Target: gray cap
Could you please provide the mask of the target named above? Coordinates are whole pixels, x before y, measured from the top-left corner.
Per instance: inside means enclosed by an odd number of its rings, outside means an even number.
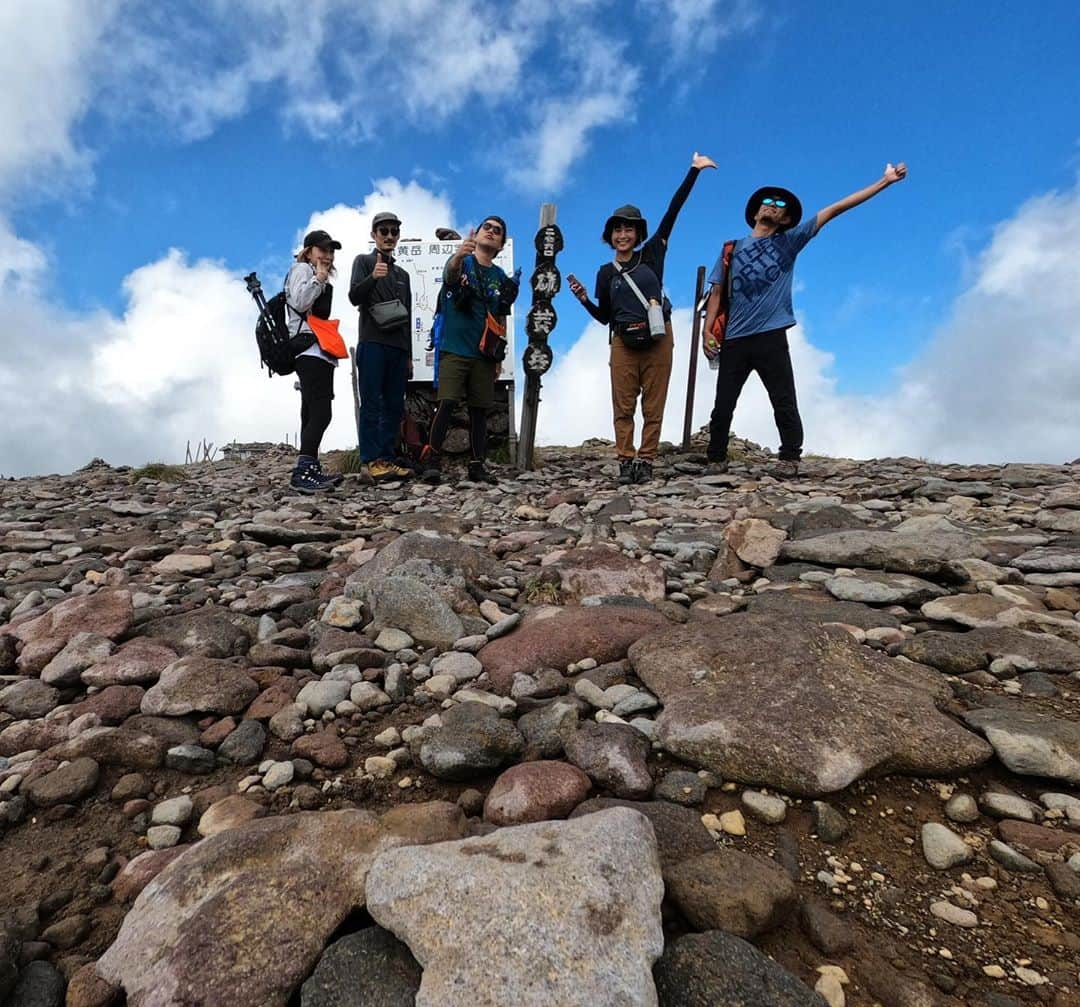
[[[381,224],[385,224],[392,223],[400,226],[401,222],[397,216],[391,212],[380,212],[375,215],[372,221],[372,230],[376,229]]]

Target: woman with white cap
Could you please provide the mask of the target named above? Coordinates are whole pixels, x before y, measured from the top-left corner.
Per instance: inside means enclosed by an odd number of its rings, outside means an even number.
[[[672,364],[674,338],[670,321],[671,306],[663,292],[664,262],[672,227],[699,174],[703,168],[717,168],[712,158],[694,152],[689,171],[674,196],[654,235],[649,239],[647,223],[637,206],[627,204],[616,209],[605,223],[601,239],[615,250],[615,261],[604,264],[597,273],[594,304],[583,286],[571,273],[568,277],[569,288],[595,320],[609,327],[612,402],[620,484],[643,483],[652,480]],[[638,396],[642,398],[643,428],[640,448],[635,451],[633,435]]]

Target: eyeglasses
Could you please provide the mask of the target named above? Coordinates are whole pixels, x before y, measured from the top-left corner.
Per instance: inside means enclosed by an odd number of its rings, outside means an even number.
[[[480,228],[498,236],[503,234],[503,228],[499,225],[488,222],[484,222]]]
[[[379,226],[377,230],[380,236],[385,237],[389,236],[398,237],[400,233],[400,227]]]
[[[787,204],[786,200],[767,197],[762,200],[762,205],[776,206],[778,208],[786,208]]]

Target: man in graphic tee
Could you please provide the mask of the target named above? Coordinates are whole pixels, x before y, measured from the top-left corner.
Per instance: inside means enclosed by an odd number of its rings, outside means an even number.
[[[776,185],[758,189],[746,204],[745,219],[753,232],[736,242],[727,277],[728,320],[718,362],[716,397],[710,423],[709,471],[727,471],[727,450],[731,423],[737,400],[750,373],[756,370],[769,396],[780,438],[779,463],[772,473],[784,478],[797,476],[803,441],[803,429],[799,411],[786,331],[795,324],[792,302],[792,281],[796,257],[827,222],[907,177],[905,164],[887,165],[881,179],[829,206],[803,222],[801,204],[793,193]],[[706,309],[705,332],[710,333],[722,306],[722,264],[719,258],[709,279],[712,286]]]

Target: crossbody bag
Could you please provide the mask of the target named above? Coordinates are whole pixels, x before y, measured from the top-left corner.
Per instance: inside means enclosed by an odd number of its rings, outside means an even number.
[[[487,302],[485,292],[473,268],[475,261],[472,256],[467,256],[464,266],[469,283],[485,307],[485,325],[479,341],[479,351],[484,357],[501,363],[506,357],[508,346],[506,331],[505,316],[501,322],[492,312]]]
[[[625,280],[632,291],[646,310],[646,321],[618,325],[617,331],[624,345],[629,349],[638,350],[648,349],[667,334],[662,305],[648,300],[634,281],[629,271],[623,269],[617,261],[614,268]]]

